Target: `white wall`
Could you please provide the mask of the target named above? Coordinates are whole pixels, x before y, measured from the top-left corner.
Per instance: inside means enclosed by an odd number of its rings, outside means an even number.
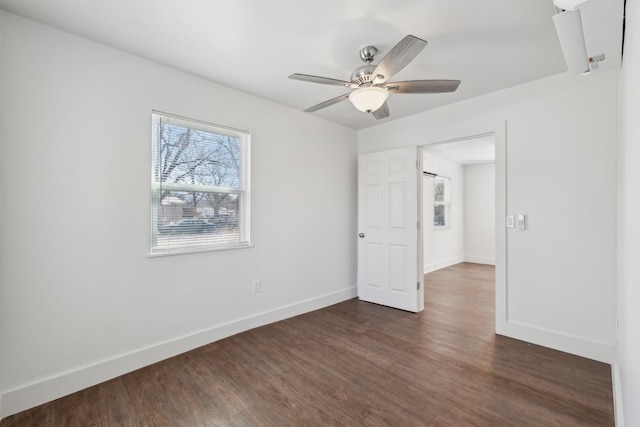
[[[497,308],[505,317],[497,323],[499,333],[610,363],[614,336],[615,230],[615,147],[616,125],[616,73],[609,72],[587,76],[563,74],[472,99],[360,131],[358,135],[360,152],[372,152],[399,146],[420,145],[478,134],[486,128],[500,129],[500,123],[506,122],[506,204],[508,213],[529,215],[528,231],[509,230],[507,234],[506,289],[497,289],[497,299],[504,299],[504,312],[498,303]]]
[[[464,205],[465,209],[464,216],[464,261],[495,266],[495,164],[491,163],[464,166]]]
[[[298,112],[9,14],[0,13],[2,46],[1,57],[2,128],[0,252],[0,417],[7,415],[239,331],[354,297],[356,277],[356,132]],[[252,137],[252,235],[255,248],[150,258],[150,116],[153,109],[251,131]],[[262,293],[253,295],[251,291],[252,279],[262,279]]]
[[[619,322],[618,341],[614,366],[614,392],[616,408],[616,425],[620,427],[627,426],[640,426],[640,263],[640,199],[640,192],[638,188],[640,181],[640,127],[637,120],[640,115],[640,82],[637,77],[640,66],[640,8],[637,2],[627,2],[624,54],[619,93],[618,189],[618,268],[617,317]]]
[[[424,274],[464,261],[464,171],[461,165],[442,159],[425,152],[423,156],[423,170],[445,177],[449,177],[450,195],[449,227],[442,229],[433,229],[433,177],[423,177],[423,240]]]

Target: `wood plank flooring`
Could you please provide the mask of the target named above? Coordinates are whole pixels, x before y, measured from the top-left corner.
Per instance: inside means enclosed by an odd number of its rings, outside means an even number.
[[[353,300],[236,335],[4,419],[0,426],[333,426],[614,426],[609,365],[494,335],[494,267],[465,263],[427,274],[425,288],[425,312],[414,314]]]

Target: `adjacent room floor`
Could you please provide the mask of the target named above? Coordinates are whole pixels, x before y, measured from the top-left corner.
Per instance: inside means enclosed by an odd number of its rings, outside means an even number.
[[[494,335],[494,268],[489,266],[463,263],[428,274],[425,278],[425,312],[414,314],[353,300],[236,335],[10,417],[1,422],[0,426],[320,426],[345,425],[402,426],[614,426],[610,365]]]

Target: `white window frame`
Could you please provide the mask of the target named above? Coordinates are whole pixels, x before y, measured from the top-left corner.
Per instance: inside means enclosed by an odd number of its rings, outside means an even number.
[[[451,179],[447,177],[435,176],[433,181],[434,189],[434,219],[435,217],[435,211],[436,207],[440,206],[444,206],[444,217],[445,225],[433,225],[433,230],[444,230],[450,228],[450,193]],[[440,201],[436,201],[436,195],[435,188],[438,182],[444,183],[444,189],[443,196],[444,200]]]
[[[251,178],[251,143],[250,132],[153,110],[152,115],[152,129],[151,212],[151,235],[150,256],[158,256],[234,249],[252,247],[250,238],[251,198],[250,186]],[[161,120],[178,126],[206,132],[240,138],[240,184],[236,187],[224,187],[209,185],[161,182],[158,164],[160,160],[159,145],[159,128]],[[193,192],[237,194],[239,199],[238,208],[238,240],[233,242],[193,242],[173,244],[165,246],[158,246],[158,214],[159,192],[163,190]]]

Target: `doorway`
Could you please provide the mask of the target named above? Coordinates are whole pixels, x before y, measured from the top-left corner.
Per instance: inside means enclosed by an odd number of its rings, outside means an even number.
[[[485,145],[491,141],[493,146],[494,211],[490,214],[493,218],[494,228],[473,226],[474,221],[485,214],[472,216],[467,215],[467,219],[471,224],[466,226],[482,233],[492,233],[494,237],[493,245],[484,240],[484,249],[476,248],[467,238],[467,247],[457,254],[446,257],[437,262],[428,262],[424,263],[431,271],[464,261],[495,265],[495,333],[505,335],[507,323],[507,262],[505,217],[506,213],[506,191],[507,187],[506,170],[506,122],[501,122],[494,125],[471,127],[466,132],[461,130],[439,137],[435,135],[427,138],[427,143],[420,146],[421,170],[438,174],[438,170],[428,171],[430,166],[423,157],[423,153],[442,156],[445,151],[455,149],[458,145],[462,148],[469,141],[468,149],[473,153],[474,141],[476,141],[475,149],[489,151]],[[418,236],[420,251],[423,252],[422,257],[428,256],[430,248],[424,230],[429,227],[433,228],[433,223],[423,217],[422,229]],[[466,166],[470,170],[477,165],[491,162],[487,157],[476,154],[469,154],[464,162],[470,163]],[[419,203],[423,216],[425,211],[434,207],[424,208],[424,178],[420,177],[419,181],[420,185],[418,196],[422,199]],[[456,221],[464,227],[465,216],[451,216],[451,221]],[[464,249],[464,237],[462,237],[462,243],[458,242]],[[487,138],[484,143],[478,142]],[[444,171],[441,175],[448,175]],[[441,233],[441,240],[445,234]],[[453,208],[450,215],[454,212]]]
[[[495,226],[496,222],[495,197],[495,134],[487,134],[423,147],[422,156],[423,251],[423,266],[425,274],[443,268],[463,262],[491,265],[495,265]]]
[[[506,213],[506,121],[491,123],[475,124],[437,134],[427,134],[420,144],[387,150],[359,154],[358,181],[358,259],[357,292],[360,299],[409,311],[418,312],[424,310],[423,261],[423,229],[426,225],[423,219],[423,151],[438,146],[493,135],[495,146],[495,332],[504,336],[507,324],[507,290],[506,229],[503,224]],[[393,301],[400,294],[406,295],[411,304],[411,309]],[[369,293],[381,294],[379,299],[367,298]],[[392,240],[399,235],[403,237],[402,241]],[[389,237],[378,241],[379,235]]]

